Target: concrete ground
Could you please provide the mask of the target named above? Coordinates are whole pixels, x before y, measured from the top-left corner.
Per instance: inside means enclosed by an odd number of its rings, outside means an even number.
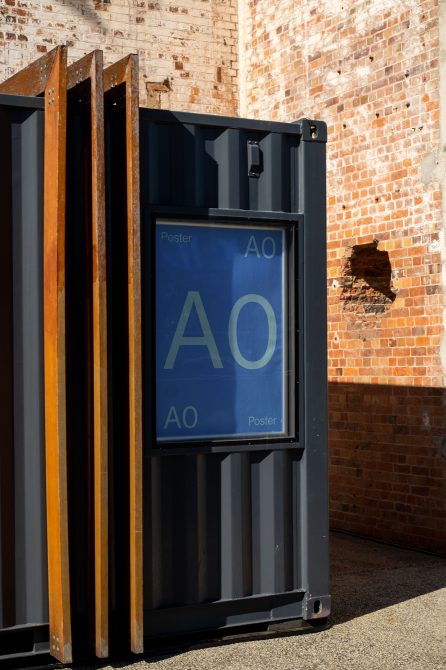
[[[330,629],[314,634],[261,639],[204,648],[196,648],[177,654],[144,660],[130,664],[114,664],[102,667],[133,670],[322,670],[446,670],[446,560],[335,533],[331,542],[333,608]]]

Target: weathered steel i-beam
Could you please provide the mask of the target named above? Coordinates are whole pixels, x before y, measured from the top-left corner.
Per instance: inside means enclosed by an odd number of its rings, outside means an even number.
[[[142,376],[141,353],[141,289],[140,266],[140,181],[139,172],[139,109],[138,60],[136,55],[130,55],[104,70],[104,93],[120,85],[125,85],[127,208],[128,299],[129,384],[130,507],[130,620],[131,648],[134,653],[141,653],[144,648],[143,613],[143,603],[142,488]]]
[[[91,164],[91,181],[92,315],[93,363],[93,398],[94,522],[95,622],[95,649],[97,657],[106,658],[109,653],[109,613],[108,580],[109,576],[108,555],[109,546],[108,538],[108,405],[107,356],[107,286],[106,251],[105,184],[104,127],[103,55],[100,50],[96,50],[69,66],[67,77],[67,89],[74,89],[87,82],[90,86]]]
[[[67,66],[67,47],[60,46],[16,74],[0,85],[0,93],[34,96],[45,95],[44,185],[44,350],[45,372],[45,435],[47,514],[50,638],[50,653],[64,663],[72,662],[68,536],[66,421],[65,332],[65,218],[66,162]]]

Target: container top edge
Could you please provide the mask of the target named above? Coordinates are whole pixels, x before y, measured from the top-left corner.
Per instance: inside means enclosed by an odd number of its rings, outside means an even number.
[[[8,94],[4,94],[0,93],[0,106],[7,107],[22,108],[39,110],[43,110],[45,103],[44,98],[29,96],[14,95]]]

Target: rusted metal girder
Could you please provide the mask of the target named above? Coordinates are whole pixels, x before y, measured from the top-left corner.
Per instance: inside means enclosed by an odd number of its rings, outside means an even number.
[[[108,584],[109,573],[108,556],[109,547],[108,536],[108,407],[107,354],[107,280],[106,257],[105,178],[104,138],[103,54],[101,50],[96,50],[69,66],[67,76],[67,89],[75,89],[87,82],[90,87],[91,161],[91,180],[92,308],[93,372],[93,413],[94,525],[95,621],[95,652],[98,657],[105,658],[109,653],[109,607]]]
[[[125,86],[127,219],[128,293],[129,388],[129,410],[130,518],[130,622],[131,648],[134,653],[141,653],[144,649],[143,613],[143,539],[142,516],[142,374],[141,351],[141,283],[140,240],[140,187],[139,164],[139,107],[138,60],[136,55],[130,55],[104,70],[104,93],[120,85]]]
[[[104,93],[123,86],[125,105],[128,297],[129,398],[130,532],[129,542],[130,564],[130,627],[132,652],[143,652],[142,444],[141,313],[139,177],[139,97],[137,56],[130,55],[103,71],[102,51],[94,51],[67,68],[67,48],[61,45],[0,85],[0,93],[45,97],[44,232],[44,308],[45,428],[50,637],[50,653],[61,661],[68,664],[73,658],[71,622],[67,484],[67,451],[65,325],[65,246],[67,90],[89,83],[91,114],[91,146],[92,340],[94,500],[95,645],[96,655],[103,658],[109,654],[109,540],[108,536],[109,510],[107,335],[107,296],[104,121]]]
[[[47,523],[50,636],[50,653],[64,663],[72,662],[68,534],[66,421],[65,321],[65,210],[66,176],[67,58],[67,48],[61,45],[16,74],[0,85],[0,92],[19,95],[37,96],[45,94],[44,185],[44,316],[45,424]]]

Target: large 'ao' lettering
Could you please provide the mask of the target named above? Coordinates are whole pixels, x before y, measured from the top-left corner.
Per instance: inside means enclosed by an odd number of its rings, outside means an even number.
[[[164,367],[166,369],[173,369],[180,346],[206,346],[208,350],[214,368],[222,368],[223,366],[217,347],[204,307],[201,297],[198,291],[189,291],[186,298],[177,326],[168,354]],[[203,334],[202,336],[185,336],[184,334],[194,305],[198,317]]]
[[[198,422],[198,413],[195,407],[190,405],[184,408],[182,414],[182,421],[184,428],[191,429],[195,428]],[[182,426],[178,412],[175,406],[171,405],[169,409],[164,425],[164,430],[168,429],[170,424],[174,424],[174,426],[181,430]]]
[[[238,299],[234,304],[230,314],[228,328],[229,346],[234,359],[241,367],[252,370],[261,368],[267,365],[275,352],[277,337],[277,324],[274,310],[266,298],[257,294],[246,294]],[[198,291],[189,291],[187,295],[169,350],[164,367],[166,369],[173,369],[179,350],[181,346],[206,346],[208,350],[211,361],[214,368],[223,368],[222,362],[202,300]],[[241,353],[238,340],[238,321],[241,310],[250,303],[259,304],[263,309],[267,318],[268,334],[268,342],[264,353],[258,360],[249,360]],[[184,336],[193,306],[195,308],[203,335],[198,336]]]
[[[232,309],[229,320],[228,332],[230,349],[235,360],[240,366],[249,369],[258,369],[264,367],[271,359],[275,351],[277,336],[277,325],[275,315],[272,307],[266,298],[257,294],[247,294],[237,300]],[[266,315],[268,324],[268,341],[266,349],[262,357],[257,360],[251,361],[245,358],[241,353],[238,342],[237,330],[238,320],[242,308],[251,303],[255,303],[260,305],[263,309]]]
[[[255,236],[251,235],[249,239],[247,247],[245,252],[244,257],[247,258],[249,254],[254,253],[259,260],[262,256],[266,259],[271,259],[275,256],[276,252],[276,244],[274,238],[268,237],[263,238],[261,245],[261,253]],[[269,253],[267,252],[269,247]]]

